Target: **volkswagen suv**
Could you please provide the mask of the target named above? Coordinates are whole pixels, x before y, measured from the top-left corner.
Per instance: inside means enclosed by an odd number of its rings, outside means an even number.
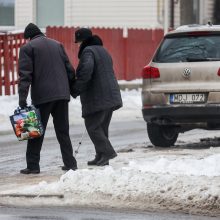
[[[151,62],[143,68],[142,75],[143,79],[142,100],[143,106],[142,111],[144,119],[147,123],[147,129],[149,138],[153,145],[163,147],[168,147],[174,145],[178,137],[179,133],[191,130],[197,128],[205,129],[209,130],[220,129],[220,26],[208,24],[210,25],[192,25],[182,26],[171,32],[165,35]]]

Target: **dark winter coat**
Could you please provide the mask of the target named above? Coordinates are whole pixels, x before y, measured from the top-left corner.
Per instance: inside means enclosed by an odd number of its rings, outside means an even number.
[[[37,105],[57,100],[70,100],[70,92],[68,76],[73,81],[75,77],[75,71],[70,63],[68,58],[62,45],[58,42],[54,40],[48,38],[43,35],[38,35],[31,39],[28,43],[21,47],[19,57],[19,82],[18,86],[19,98],[20,99],[26,100],[28,93],[30,85],[31,85],[31,92],[32,104]]]
[[[86,40],[81,44],[80,49],[78,56],[80,59],[79,64],[76,71],[76,81],[74,86],[75,92],[75,96],[80,95],[81,102],[82,106],[82,117],[85,117],[94,113],[105,110],[110,109],[115,110],[122,107],[122,101],[119,86],[113,70],[113,64],[112,59],[110,55],[107,51],[102,45],[101,39],[97,36],[92,36]]]

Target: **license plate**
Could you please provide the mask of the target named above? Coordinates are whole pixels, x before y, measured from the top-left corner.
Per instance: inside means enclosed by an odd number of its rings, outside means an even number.
[[[170,103],[173,104],[179,104],[196,103],[204,103],[206,100],[206,94],[204,93],[194,93],[196,94],[192,93],[178,93],[176,94],[170,94]]]

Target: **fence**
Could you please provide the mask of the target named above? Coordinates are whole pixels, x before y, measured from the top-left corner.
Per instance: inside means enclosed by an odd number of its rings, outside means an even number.
[[[146,65],[150,60],[155,50],[163,36],[163,30],[159,29],[153,30],[144,30],[128,29],[126,35],[128,35],[123,37],[123,29],[102,29],[94,28],[92,30],[94,34],[98,34],[102,38],[104,45],[109,51],[113,58],[115,72],[118,79],[130,80],[142,77],[140,73],[144,65]],[[21,34],[0,34],[0,95],[7,95],[16,94],[16,88],[18,77],[17,69],[18,67],[18,59],[19,49],[25,42],[22,32]],[[78,46],[74,42],[74,36],[75,28],[61,27],[46,27],[46,35],[63,43],[69,57],[75,68],[78,63]]]
[[[1,34],[0,37],[0,95],[8,95],[15,94],[16,92],[16,86],[18,78],[18,70],[17,72],[18,65],[18,61],[19,49],[25,42],[24,38],[22,33],[18,34]]]
[[[115,72],[118,79],[130,80],[142,77],[141,76],[140,73],[144,65],[148,64],[155,50],[162,38],[164,33],[162,29],[148,30],[127,29],[127,36],[123,38],[123,29],[104,29],[92,28],[93,33],[98,35],[102,38],[104,45],[109,51],[113,58]],[[74,42],[74,36],[75,28],[59,27],[47,27],[46,32],[48,37],[55,39],[63,43],[67,51],[68,55],[74,66],[76,66],[78,62],[77,53],[78,55],[78,46]]]

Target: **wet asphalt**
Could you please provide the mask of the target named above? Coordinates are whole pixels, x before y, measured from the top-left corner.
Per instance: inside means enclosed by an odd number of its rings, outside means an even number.
[[[18,208],[10,207],[12,208],[4,207],[0,207],[0,219],[3,220],[216,220],[220,218],[216,217],[198,216],[173,213],[162,213],[160,212],[156,213],[144,212],[130,211],[108,210],[94,209],[68,208],[64,207],[42,208]]]

